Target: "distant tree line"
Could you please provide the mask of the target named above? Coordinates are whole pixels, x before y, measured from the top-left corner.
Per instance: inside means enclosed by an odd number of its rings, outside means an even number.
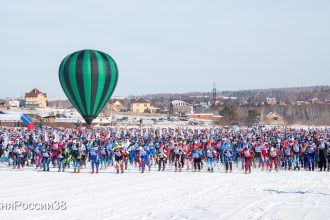
[[[240,106],[232,104],[226,104],[218,109],[220,115],[224,116],[222,123],[230,125],[234,124],[243,125],[252,125],[261,123],[268,113],[275,112],[281,115],[288,125],[293,124],[320,125],[330,125],[330,104],[320,104],[298,105],[285,105],[261,106],[252,108],[247,106]]]

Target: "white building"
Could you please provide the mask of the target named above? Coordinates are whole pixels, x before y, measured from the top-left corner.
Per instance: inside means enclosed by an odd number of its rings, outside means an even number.
[[[11,108],[16,108],[20,107],[20,101],[18,100],[11,100],[8,102],[8,106]]]
[[[170,114],[186,114],[193,113],[193,106],[188,103],[181,100],[175,100],[171,102],[170,103]]]
[[[274,105],[277,104],[276,98],[266,98],[266,104],[270,105]]]

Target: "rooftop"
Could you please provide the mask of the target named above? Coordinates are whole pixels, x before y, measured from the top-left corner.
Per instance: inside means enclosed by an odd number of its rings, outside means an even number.
[[[46,97],[46,93],[44,93],[38,89],[34,88],[34,89],[27,93],[25,93],[25,98],[32,98],[39,97],[37,96],[41,94]]]
[[[151,103],[146,100],[142,98],[138,98],[140,99],[131,102],[131,104],[146,104]]]

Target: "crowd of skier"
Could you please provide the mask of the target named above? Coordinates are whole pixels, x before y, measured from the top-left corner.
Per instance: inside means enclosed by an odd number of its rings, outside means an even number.
[[[239,128],[142,128],[96,128],[92,129],[84,128],[70,129],[42,127],[38,127],[32,131],[22,128],[0,128],[0,167],[15,170],[24,170],[24,167],[32,167],[39,171],[47,171],[51,168],[59,172],[71,171],[78,174],[84,169],[96,174],[100,171],[108,170],[123,174],[127,170],[137,170],[142,173],[153,171],[172,171],[177,172],[186,171],[199,172],[204,170],[208,172],[231,172],[235,169],[247,173],[251,173],[252,168],[268,172],[281,170],[286,171],[290,170],[297,171],[303,170],[308,171],[330,171],[330,130],[323,128],[295,129],[283,127],[275,127],[269,128],[261,127]]]

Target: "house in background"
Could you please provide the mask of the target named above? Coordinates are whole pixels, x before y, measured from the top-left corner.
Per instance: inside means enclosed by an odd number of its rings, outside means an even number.
[[[139,99],[131,102],[130,109],[131,112],[136,113],[142,113],[146,112],[146,110],[150,109],[151,105],[151,103],[146,100],[142,98]]]
[[[44,93],[38,89],[34,88],[33,90],[27,93],[25,93],[25,107],[28,108],[46,108],[47,106],[47,97],[46,93]]]
[[[171,102],[170,101],[169,108],[170,114],[186,115],[189,114],[193,113],[193,106],[188,103],[181,100],[175,100]]]
[[[20,106],[20,101],[18,100],[11,100],[8,102],[8,106],[11,108],[19,108]]]
[[[265,104],[270,105],[276,105],[277,103],[276,98],[266,98],[265,103]]]
[[[163,108],[159,105],[155,104],[151,104],[151,106],[145,111],[148,111],[153,114],[157,113],[161,113],[160,112],[162,109]]]
[[[313,98],[309,100],[311,102],[309,103],[316,104],[323,103],[317,98]]]
[[[55,122],[56,120],[56,116],[54,115],[49,115],[44,117],[43,118],[43,122]]]
[[[270,125],[285,125],[286,123],[286,122],[283,117],[279,114],[275,112],[271,112],[265,116],[265,122]]]
[[[110,105],[112,110],[117,111],[122,111],[126,110],[126,108],[124,102],[121,100],[110,100]]]

